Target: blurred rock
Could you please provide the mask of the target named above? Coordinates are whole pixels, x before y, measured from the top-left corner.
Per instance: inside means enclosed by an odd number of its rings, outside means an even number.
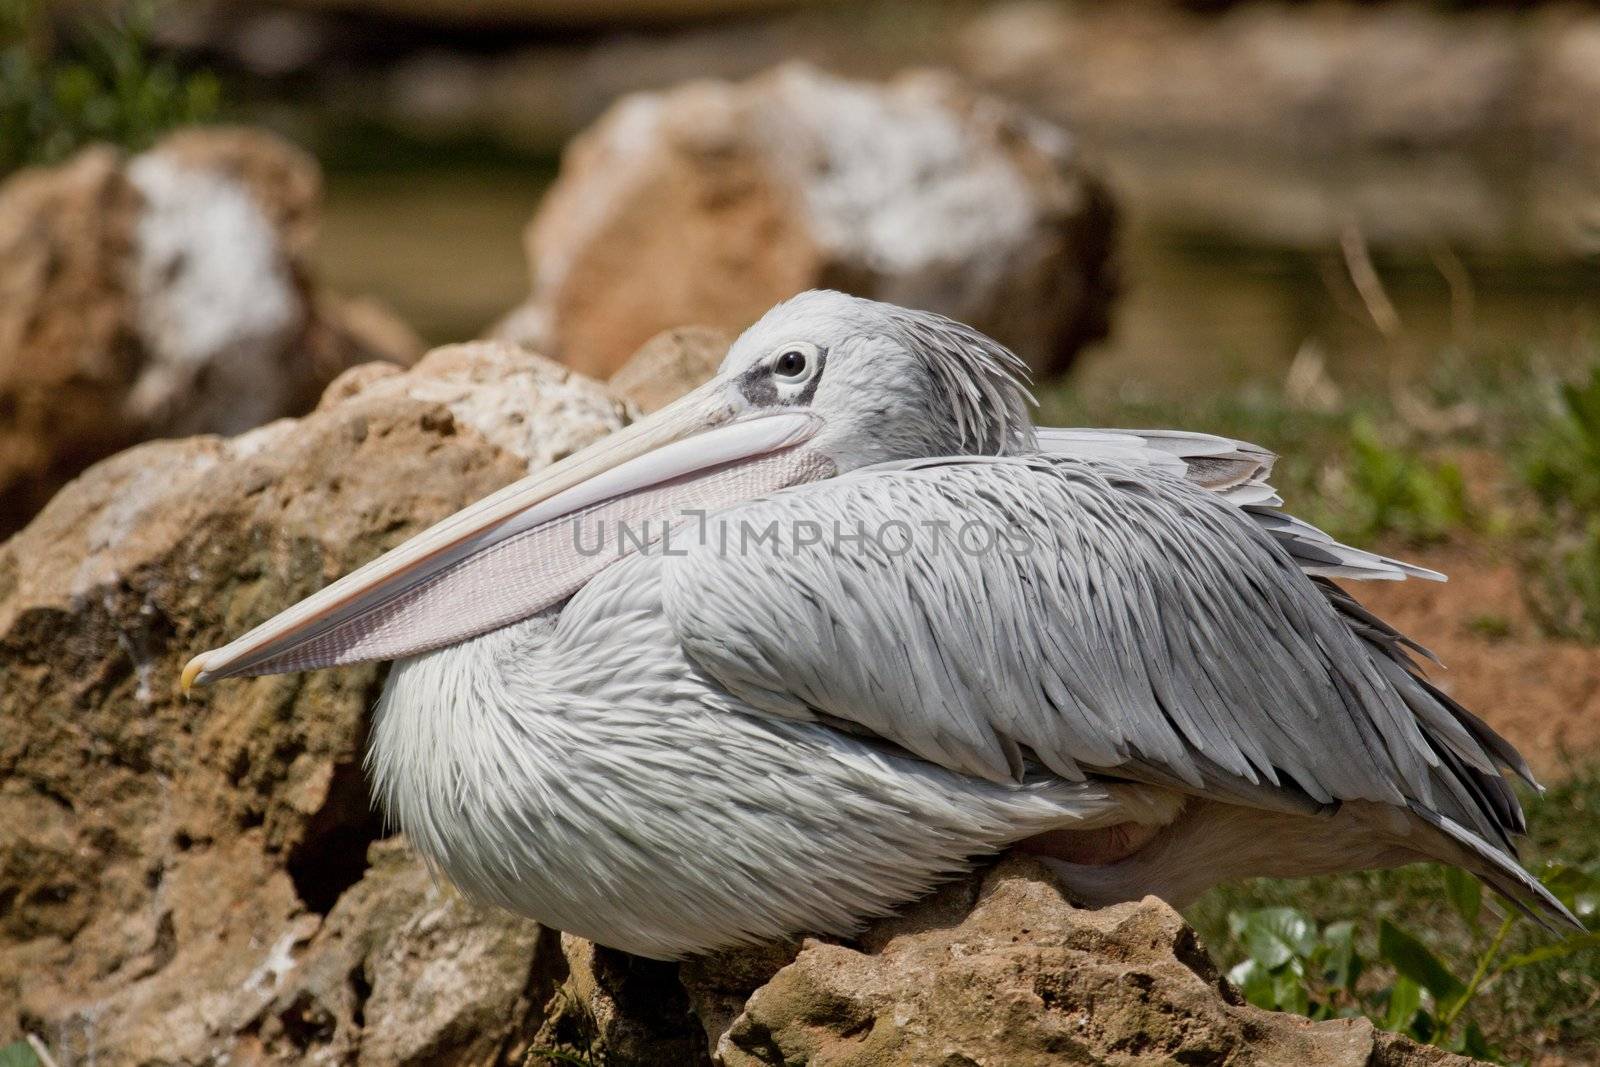
[[[1000,92],[1081,134],[1102,160],[1136,223],[1155,222],[1177,239],[1320,250],[1337,246],[1342,228],[1356,223],[1374,245],[1416,251],[1443,246],[1562,262],[1593,254],[1599,199],[1600,15],[1577,5],[1545,4],[1521,12],[1486,4],[1460,9],[1418,4],[1262,3],[1213,5],[1052,3],[1047,0],[1012,0],[975,11],[950,38],[953,65],[988,90]]]
[[[321,178],[312,159],[275,138],[249,129],[183,130],[131,160],[107,148],[90,148],[59,168],[24,170],[0,188],[0,537],[18,528],[66,481],[91,462],[142,439],[202,432],[234,433],[309,408],[325,385],[345,366],[374,359],[414,361],[421,345],[405,326],[371,304],[349,305],[315,289],[306,262],[314,234]]]
[[[739,19],[711,19],[618,32],[529,36],[502,49],[442,50],[436,34],[423,33],[379,53],[365,47],[369,34],[329,31],[326,52],[301,49],[290,93],[319,78],[318,100],[344,121],[384,120],[422,137],[484,133],[537,153],[553,152],[623,93],[664,89],[693,78],[743,79],[786,59],[801,59],[842,75],[877,79],[914,66],[946,67],[1079,135],[1132,219],[1158,222],[1170,244],[1328,248],[1352,216],[1376,246],[1422,254],[1439,244],[1565,263],[1593,255],[1600,242],[1600,125],[1591,118],[1600,106],[1600,14],[1583,5],[1547,3],[1528,6],[1322,3],[1071,4],[1048,0],[919,5],[909,18],[893,0],[857,5],[800,6]],[[240,36],[237,6],[214,4],[213,40]],[[279,17],[326,20],[321,14],[273,8]],[[253,70],[250,48],[222,49]]]
[[[1503,14],[1448,15],[1417,5],[1389,4],[1362,10],[1350,5],[1241,4],[1207,14],[1174,4],[1064,5],[1035,0],[1013,0],[984,9],[963,28],[956,42],[962,67],[984,83],[1002,88],[1056,116],[1099,129],[1116,124],[1142,134],[1198,141],[1216,137],[1242,148],[1246,142],[1283,142],[1308,153],[1356,145],[1422,148],[1461,142],[1507,119],[1523,64],[1517,32]]]
[[[1155,898],[1091,912],[1067,905],[1048,870],[1032,859],[1005,860],[981,882],[954,887],[867,935],[859,948],[808,940],[794,959],[753,992],[743,1012],[717,1041],[718,1062],[728,1067],[797,1063],[850,1067],[944,1063],[1026,1065],[1224,1063],[1244,1067],[1409,1067],[1467,1065],[1474,1062],[1376,1030],[1366,1019],[1317,1022],[1249,1007],[1221,978],[1179,914]]]
[[[539,934],[530,924],[469,910],[396,845],[378,849],[370,875],[365,854],[384,831],[372,810],[360,762],[381,672],[376,667],[247,681],[179,699],[175,679],[187,655],[237,634],[462,505],[623,425],[623,405],[601,386],[514,346],[484,344],[438,349],[411,371],[370,363],[339,378],[314,413],[226,439],[210,436],[146,443],[88,469],[0,550],[0,698],[9,718],[0,738],[0,975],[0,1045],[24,1028],[41,1035],[65,1063],[240,1062],[430,1063],[489,1062],[545,1020],[542,997],[568,970],[559,953],[535,960]]]
[[[630,402],[642,413],[653,412],[685,394],[715,375],[734,338],[730,332],[706,327],[686,326],[664,331],[649,340],[610,377],[608,384],[612,390]]]
[[[1040,374],[1063,372],[1084,343],[1102,335],[1114,286],[1112,263],[1113,212],[1106,190],[1080,165],[1068,134],[996,100],[974,94],[950,76],[924,72],[905,75],[886,86],[843,80],[802,65],[788,65],[745,83],[693,82],[668,92],[624,98],[566,151],[560,176],[529,227],[527,244],[534,282],[531,301],[504,321],[495,335],[531,344],[585,373],[607,376],[652,335],[691,322],[737,332],[782,298],[812,287],[829,287],[953,315],[1007,342]]]

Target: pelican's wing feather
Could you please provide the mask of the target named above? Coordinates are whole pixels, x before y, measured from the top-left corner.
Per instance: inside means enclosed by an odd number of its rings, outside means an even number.
[[[1359,797],[1434,812],[1506,850],[1522,819],[1500,767],[1526,770],[1511,746],[1417,675],[1399,637],[1330,584],[1307,576],[1279,538],[1248,513],[1160,465],[1040,456],[916,461],[876,467],[786,491],[714,515],[696,543],[662,565],[666,614],[688,654],[727,691],[767,714],[822,720],[882,738],[945,767],[999,781],[1018,779],[1030,763],[1075,780],[1089,773],[1121,775],[1238,802],[1300,811]]]
[[[1174,430],[1122,430],[1042,428],[1037,431],[1039,449],[1047,454],[1090,460],[1108,460],[1174,472],[1245,509],[1255,521],[1273,535],[1308,575],[1358,580],[1400,580],[1410,577],[1442,581],[1445,576],[1435,571],[1342,544],[1310,524],[1276,510],[1283,502],[1269,481],[1277,455],[1247,442],[1197,432]]]

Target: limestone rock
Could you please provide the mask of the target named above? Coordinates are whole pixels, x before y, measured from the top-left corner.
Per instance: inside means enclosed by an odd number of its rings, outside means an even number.
[[[1250,1007],[1222,980],[1180,916],[1155,898],[1092,912],[1067,905],[1048,870],[1030,859],[1004,861],[984,879],[967,915],[957,886],[865,938],[859,948],[808,940],[794,959],[753,992],[744,1011],[717,1040],[718,1061],[728,1067],[804,1063],[825,1067],[993,1063],[1016,1067],[1075,1064],[1227,1063],[1247,1067],[1405,1067],[1467,1065],[1466,1059],[1377,1032],[1364,1020],[1315,1023]]]
[[[840,79],[804,65],[786,65],[745,83],[692,82],[667,92],[627,96],[568,148],[561,173],[528,230],[527,244],[534,282],[530,302],[503,321],[496,335],[532,344],[586,374],[609,375],[646,340],[665,329],[692,323],[739,331],[779,300],[807,288],[829,287],[950,314],[1007,342],[1042,374],[1065,370],[1082,344],[1103,334],[1115,279],[1110,257],[1114,217],[1106,191],[1083,167],[1066,132],[992,98],[975,95],[951,76],[927,72],[905,74],[885,86]]]
[[[644,413],[655,411],[707,381],[716,373],[733,339],[728,332],[706,327],[687,326],[664,331],[647,341],[609,380],[609,387]]]
[[[537,924],[476,908],[431,874],[403,840],[390,839],[371,846],[370,865],[360,881],[340,897],[314,938],[290,961],[293,968],[252,1020],[267,1058],[291,1064],[313,1057],[324,1061],[390,1065],[513,1060],[538,1026],[561,973],[560,944]]]
[[[0,537],[20,527],[59,486],[89,463],[143,439],[203,432],[235,433],[308,408],[328,381],[346,366],[380,357],[410,363],[421,350],[414,334],[371,304],[349,305],[316,290],[307,268],[321,179],[313,160],[277,139],[251,129],[183,130],[131,160],[107,148],[90,148],[59,168],[24,170],[0,188]]]
[[[562,974],[566,965],[527,956],[540,934],[528,924],[468,908],[433,883],[418,861],[383,854],[370,874],[364,855],[384,830],[372,811],[360,761],[381,672],[375,667],[235,682],[180,700],[175,680],[187,655],[233,636],[466,503],[623,425],[623,405],[602,387],[512,345],[477,344],[437,350],[411,371],[369,364],[337,380],[316,412],[232,437],[147,442],[88,469],[0,550],[0,792],[0,990],[0,1044],[26,1028],[75,1063],[93,1049],[96,1063],[297,1062],[316,1054],[336,1063],[488,1062],[545,1017],[534,965]]]

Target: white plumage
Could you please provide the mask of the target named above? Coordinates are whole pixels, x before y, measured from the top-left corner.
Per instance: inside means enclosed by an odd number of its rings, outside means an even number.
[[[1159,893],[1179,904],[1226,877],[1304,874],[1435,859],[1469,868],[1519,905],[1575,922],[1515,861],[1511,841],[1524,824],[1502,771],[1528,772],[1513,748],[1418,674],[1407,642],[1327,579],[1439,576],[1347,546],[1277,511],[1268,453],[1243,443],[1174,431],[1033,430],[1015,358],[990,339],[946,319],[831,293],[811,293],[779,306],[735,343],[718,378],[646,423],[487,499],[225,647],[196,658],[185,679],[314,667],[400,653],[376,715],[370,763],[379,799],[418,848],[471,895],[617,948],[663,959],[802,932],[848,933],[992,853],[1015,844],[1044,854],[1086,903]],[[654,520],[675,534],[644,547],[620,535]]]

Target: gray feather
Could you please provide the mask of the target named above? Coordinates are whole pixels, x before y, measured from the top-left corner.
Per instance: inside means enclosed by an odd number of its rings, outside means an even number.
[[[664,606],[690,657],[733,693],[772,715],[787,716],[798,703],[945,767],[998,782],[1018,780],[1020,750],[1064,778],[1116,775],[1239,803],[1301,812],[1357,798],[1431,811],[1502,849],[1522,827],[1520,810],[1495,767],[1525,768],[1511,747],[1413,672],[1401,638],[1330,585],[1312,580],[1271,527],[1163,464],[1037,456],[908,461],[863,470],[731,509],[715,518],[720,528],[776,528],[780,542],[757,554],[696,549],[663,563]],[[914,536],[903,552],[873,542],[797,544],[796,523],[875,532],[891,521],[1026,530],[1025,551],[967,553]]]

